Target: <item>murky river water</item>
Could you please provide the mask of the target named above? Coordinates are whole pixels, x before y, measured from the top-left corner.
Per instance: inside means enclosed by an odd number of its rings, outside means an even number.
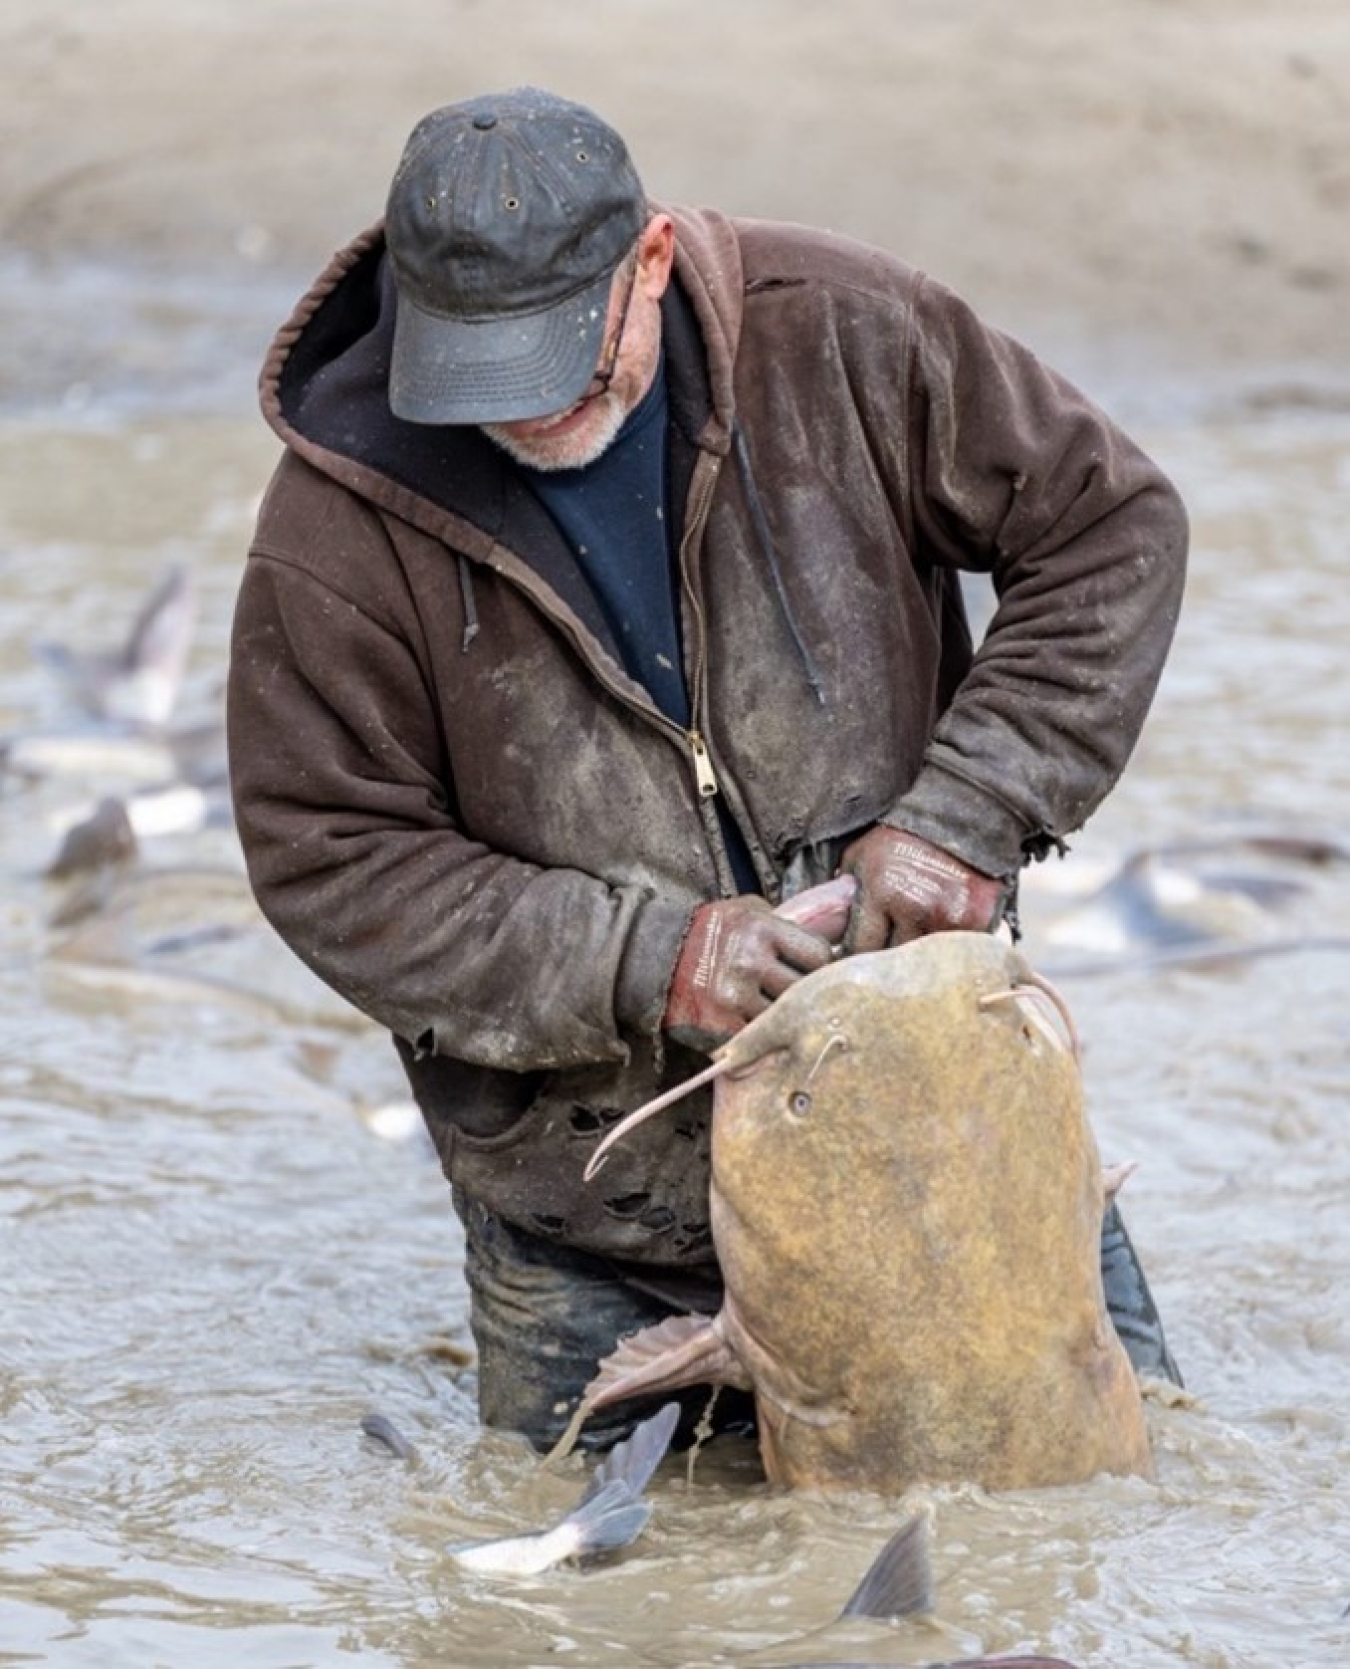
[[[1105,1156],[1141,1161],[1124,1202],[1195,1401],[1148,1405],[1159,1477],[994,1498],[969,1489],[932,1492],[940,1606],[933,1626],[827,1625],[900,1515],[896,1503],[770,1494],[744,1444],[712,1446],[689,1484],[673,1465],[657,1484],[651,1527],[619,1564],[507,1584],[464,1575],[442,1555],[445,1542],[539,1525],[572,1504],[580,1474],[543,1475],[522,1446],[475,1430],[457,1235],[442,1181],[420,1138],[396,1138],[402,1084],[387,1044],[308,979],[253,915],[229,828],[146,838],[138,861],[91,901],[42,876],[67,823],[116,780],[5,778],[0,806],[0,1664],[223,1666],[688,1666],[853,1657],[888,1664],[1035,1647],[1111,1669],[1342,1664],[1350,1660],[1350,1137],[1350,953],[1320,944],[1219,964],[1085,966],[1121,923],[1083,905],[1098,866],[1134,849],[1247,833],[1348,838],[1350,782],[1345,656],[1350,637],[1350,416],[1281,404],[1136,427],[1186,489],[1197,545],[1185,624],[1147,735],[1125,781],[1049,887],[1037,876],[1024,905],[1031,943],[1067,993],[1084,1037],[1091,1107]],[[0,447],[0,731],[37,732],[68,717],[67,699],[29,641],[116,642],[147,586],[173,561],[193,566],[202,607],[184,714],[217,714],[231,595],[272,446],[248,410],[167,417],[81,398],[71,415],[12,412]],[[1224,877],[1192,855],[1168,859],[1154,908],[1235,941],[1350,935],[1350,868],[1233,850]],[[396,1463],[357,1430],[369,1407],[387,1412],[418,1445],[415,1464]],[[1232,870],[1290,895],[1232,887]]]

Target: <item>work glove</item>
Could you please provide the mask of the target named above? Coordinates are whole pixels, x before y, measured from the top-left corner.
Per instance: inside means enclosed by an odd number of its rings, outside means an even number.
[[[960,929],[987,932],[998,925],[1010,893],[1009,883],[978,871],[941,848],[907,831],[878,824],[850,844],[843,853],[840,870],[857,878],[858,889],[843,946],[848,954],[875,951],[939,931]]]
[[[831,939],[773,911],[764,898],[749,895],[703,904],[696,909],[674,969],[662,1027],[675,1041],[709,1053],[769,1007],[771,1002],[808,973],[829,965],[835,952]],[[841,934],[847,922],[840,909],[825,924]]]

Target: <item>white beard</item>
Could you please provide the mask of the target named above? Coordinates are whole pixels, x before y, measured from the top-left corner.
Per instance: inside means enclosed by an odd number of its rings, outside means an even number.
[[[618,395],[611,390],[591,401],[586,427],[573,433],[552,437],[547,432],[526,439],[507,432],[503,425],[481,424],[484,434],[519,464],[540,471],[555,471],[585,467],[600,457],[616,438],[628,414],[627,409]]]

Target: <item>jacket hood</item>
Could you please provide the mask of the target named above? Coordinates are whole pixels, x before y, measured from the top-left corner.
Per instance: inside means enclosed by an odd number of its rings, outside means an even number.
[[[389,406],[388,387],[397,299],[381,220],[340,249],[310,287],[272,342],[259,377],[260,402],[265,419],[289,449],[362,496],[458,546],[471,555],[485,556],[501,523],[498,469],[474,468],[475,460],[500,456],[477,427],[414,424],[396,418]],[[734,416],[733,370],[742,321],[744,277],[739,243],[731,221],[713,211],[670,209],[676,227],[675,272],[662,307],[664,337],[682,371],[671,383],[672,416],[693,445],[721,454],[729,450]],[[454,480],[457,529],[446,529],[447,505],[435,503],[428,484]],[[481,480],[488,499],[474,502],[473,481]]]

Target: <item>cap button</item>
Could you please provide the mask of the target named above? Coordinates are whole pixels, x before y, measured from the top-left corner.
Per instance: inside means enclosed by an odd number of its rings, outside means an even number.
[[[473,117],[472,125],[476,130],[486,131],[496,127],[498,120],[497,116],[491,112],[480,112]]]

